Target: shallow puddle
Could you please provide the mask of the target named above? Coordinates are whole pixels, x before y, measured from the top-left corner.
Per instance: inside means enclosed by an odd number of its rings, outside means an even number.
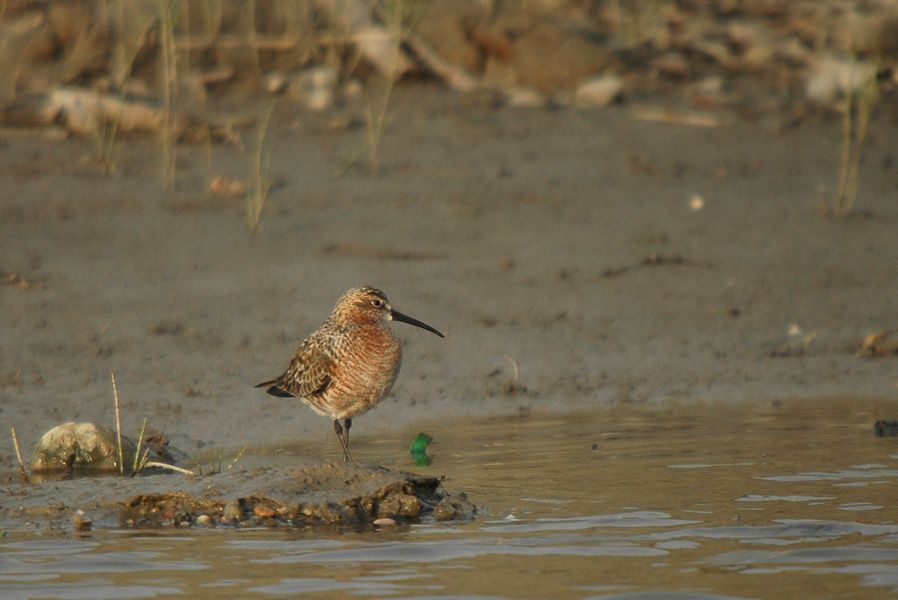
[[[446,488],[466,491],[480,512],[472,523],[428,523],[375,530],[275,529],[104,530],[80,539],[70,532],[6,532],[0,542],[0,598],[98,598],[299,596],[578,598],[719,598],[880,597],[898,592],[898,438],[874,438],[871,425],[879,418],[898,418],[898,403],[822,400],[738,408],[716,407],[652,410],[602,410],[564,417],[533,415],[502,419],[460,419],[419,424],[433,439],[430,467],[415,467],[407,453],[391,459],[419,433],[410,429],[385,440],[366,437],[361,426],[353,444],[357,460],[446,476]],[[334,447],[303,446],[249,454],[246,466],[260,460],[289,462],[296,453],[338,456]]]

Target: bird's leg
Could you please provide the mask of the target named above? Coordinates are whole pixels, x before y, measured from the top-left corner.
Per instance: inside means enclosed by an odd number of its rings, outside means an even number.
[[[343,451],[344,457],[344,462],[348,463],[352,463],[352,459],[349,453],[348,446],[348,426],[346,430],[346,436],[344,439],[344,430],[341,426],[339,420],[335,418],[334,423],[334,429],[339,441],[340,441]]]
[[[344,433],[346,445],[346,450],[348,455],[349,441],[349,437],[350,429],[352,425],[352,421],[349,417],[344,420]],[[352,462],[351,456],[348,462]]]

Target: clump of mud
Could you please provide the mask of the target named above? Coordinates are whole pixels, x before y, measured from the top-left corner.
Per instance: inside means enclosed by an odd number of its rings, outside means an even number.
[[[95,527],[112,526],[148,527],[185,526],[305,526],[318,525],[363,526],[382,518],[399,522],[415,522],[422,519],[465,520],[474,517],[475,508],[463,494],[451,494],[442,487],[441,478],[393,471],[383,468],[325,463],[291,468],[257,468],[193,478],[176,475],[154,475],[136,478],[104,477],[39,484],[12,484],[0,487],[0,493],[11,500],[0,509],[0,527],[17,528],[24,526],[70,528],[72,514],[80,510],[91,519]]]

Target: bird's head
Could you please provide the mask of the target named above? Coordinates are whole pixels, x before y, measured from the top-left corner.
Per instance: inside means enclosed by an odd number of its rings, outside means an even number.
[[[431,332],[440,337],[445,337],[442,333],[429,325],[393,309],[384,293],[379,289],[368,286],[364,286],[351,289],[341,296],[336,305],[333,314],[336,319],[360,323],[380,323],[393,320],[413,325]]]

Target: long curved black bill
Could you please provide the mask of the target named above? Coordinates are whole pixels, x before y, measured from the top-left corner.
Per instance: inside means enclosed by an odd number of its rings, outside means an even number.
[[[391,310],[391,319],[413,325],[426,330],[442,338],[445,337],[441,332],[429,325],[395,310]]]

